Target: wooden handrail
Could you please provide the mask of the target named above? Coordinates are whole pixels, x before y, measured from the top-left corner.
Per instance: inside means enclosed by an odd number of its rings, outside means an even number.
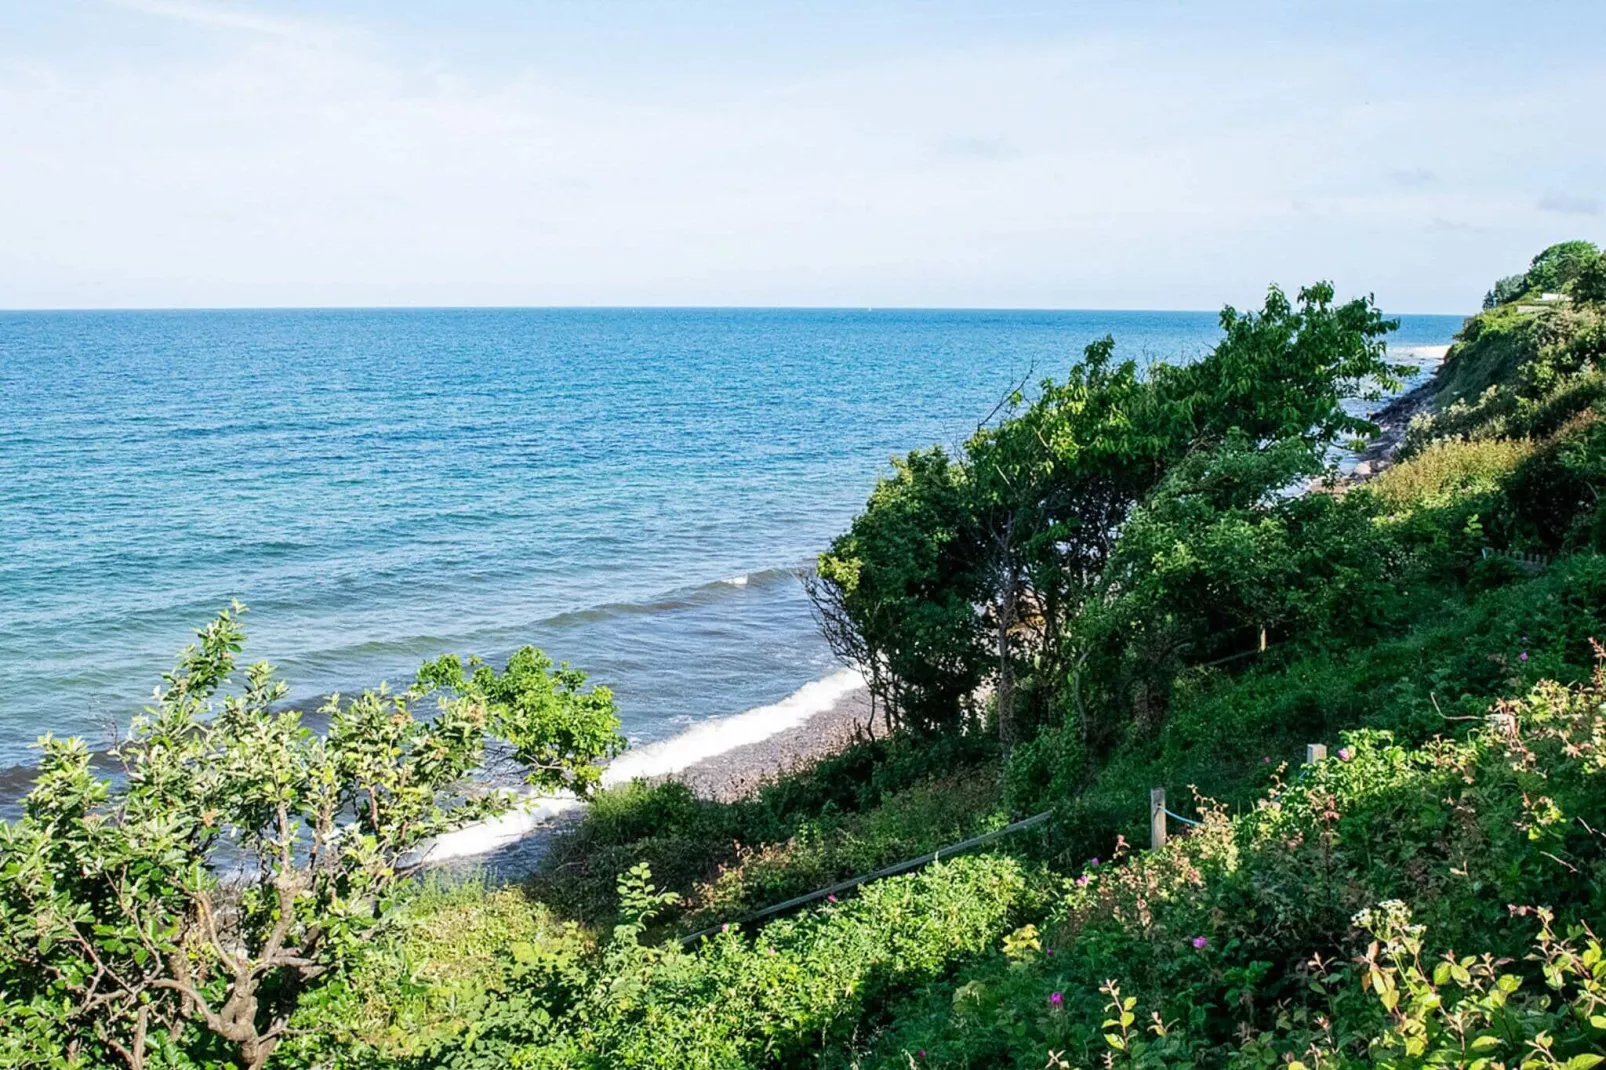
[[[972,848],[1009,834],[1046,822],[1054,814],[1051,810],[1034,815],[993,831],[939,849],[922,856],[879,869],[785,901],[742,916],[733,921],[710,927],[681,938],[682,946],[709,935],[728,925],[739,925],[771,916],[881,878],[897,875],[930,863],[946,856]]]

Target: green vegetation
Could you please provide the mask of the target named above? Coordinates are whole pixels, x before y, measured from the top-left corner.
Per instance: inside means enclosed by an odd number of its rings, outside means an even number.
[[[245,640],[238,605],[202,630],[114,754],[124,774],[117,785],[91,771],[91,754],[80,740],[43,739],[39,776],[20,821],[0,824],[0,1007],[6,1018],[0,1058],[17,1065],[144,1067],[232,1062],[254,1070],[273,1058],[302,999],[335,977],[384,931],[399,876],[428,838],[508,809],[508,795],[474,787],[470,777],[485,761],[487,739],[507,741],[535,784],[584,792],[597,779],[596,761],[623,746],[607,690],[580,691],[583,676],[551,665],[532,649],[519,652],[503,673],[447,657],[422,669],[419,684],[400,694],[369,692],[343,705],[337,696],[324,708],[329,730],[318,736],[303,725],[301,712],[274,708],[287,690],[264,661],[245,669],[243,691],[222,696]],[[421,721],[413,710],[432,693],[439,697],[435,717]]]
[[[603,791],[522,887],[398,876],[422,836],[503,803],[463,777],[489,736],[503,738],[540,783],[589,790],[598,758],[617,746],[608,696],[530,650],[500,672],[443,658],[406,693],[337,706],[327,737],[269,710],[267,670],[249,672],[245,694],[209,712],[239,638],[229,615],[205,634],[123,756],[136,774],[115,787],[93,780],[81,750],[55,742],[26,817],[0,834],[0,1067],[131,1065],[123,1050],[144,1020],[143,1066],[267,1065],[325,1070],[805,1066],[850,1067],[1592,1067],[1606,1061],[1606,649],[1606,370],[1606,268],[1593,245],[1572,242],[1547,250],[1468,322],[1437,379],[1438,409],[1413,425],[1397,464],[1362,484],[1336,478],[1333,449],[1373,431],[1340,403],[1390,385],[1385,322],[1368,300],[1338,303],[1326,285],[1223,316],[1223,343],[1197,364],[1142,373],[1100,342],[1064,377],[1017,395],[959,451],[919,450],[900,460],[824,556],[811,588],[826,636],[871,682],[884,732],[731,804],[698,799],[680,785],[637,783]],[[725,925],[751,910],[1052,808],[1051,824],[754,926]],[[215,1008],[243,989],[236,965],[268,962],[277,918],[295,959],[260,973],[248,1022],[268,1051],[227,1041],[189,995],[160,982],[187,968],[194,994]],[[1150,787],[1194,822],[1147,851]],[[231,830],[263,876],[226,883],[217,830]],[[287,855],[273,815],[277,791],[307,836]],[[364,819],[379,769],[401,817]],[[442,701],[435,721],[416,722],[409,711],[430,692]],[[1330,757],[1298,767],[1305,743],[1321,741]],[[326,841],[344,860],[314,863],[307,850]],[[207,917],[227,917],[232,935],[213,940]]]

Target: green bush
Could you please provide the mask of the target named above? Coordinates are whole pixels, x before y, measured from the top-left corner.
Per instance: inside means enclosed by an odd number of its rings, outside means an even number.
[[[402,894],[395,930],[376,943],[299,1010],[280,1060],[295,1065],[352,1067],[425,1063],[473,1044],[491,1021],[517,1015],[539,1023],[567,1010],[585,984],[593,943],[572,923],[560,923],[544,905],[533,902],[517,888],[497,887],[481,879],[428,878],[411,884]]]
[[[1514,469],[1506,494],[1520,522],[1520,534],[1548,551],[1606,548],[1606,514],[1601,513],[1601,492],[1606,489],[1606,424],[1593,408],[1580,413]]]
[[[764,783],[754,796],[727,803],[698,799],[682,783],[637,781],[599,793],[579,822],[561,831],[529,886],[534,897],[589,925],[608,925],[614,916],[616,875],[645,862],[664,886],[688,897],[693,907],[703,901],[693,890],[740,866],[741,858],[768,847],[773,858],[794,857],[800,867],[795,881],[806,881],[811,856],[838,876],[848,857],[877,859],[869,868],[899,860],[899,846],[889,840],[878,850],[842,851],[841,844],[863,842],[854,815],[873,812],[886,801],[937,777],[953,777],[964,783],[996,757],[996,744],[982,733],[902,734],[861,742]],[[947,824],[940,821],[922,842],[932,841]],[[795,840],[803,848],[789,855],[781,846]],[[746,893],[730,894],[725,901],[748,903]],[[824,865],[825,854],[839,861]],[[947,841],[936,839],[926,850]],[[806,848],[820,844],[820,853]]]
[[[1606,686],[1598,677],[1581,688],[1540,683],[1519,701],[1504,702],[1466,739],[1407,749],[1380,732],[1358,732],[1292,781],[1275,777],[1255,808],[1232,819],[1221,807],[1203,807],[1203,826],[1158,851],[1086,868],[1068,883],[1060,907],[898,1007],[890,1025],[858,1054],[860,1066],[1087,1066],[1107,1056],[1141,1065],[1269,1065],[1316,1047],[1330,1065],[1428,1065],[1483,1035],[1478,1052],[1524,1060],[1547,1038],[1558,1062],[1606,1049],[1606,1019],[1599,1019],[1605,970],[1596,939],[1581,928],[1559,939],[1549,917],[1599,920],[1606,906],[1606,756]],[[1540,918],[1537,936],[1523,919]]]
[[[733,860],[723,865],[713,877],[696,885],[688,896],[682,928],[698,929],[836,882],[932,851],[1007,824],[1003,810],[997,806],[998,790],[991,769],[965,775],[938,777],[890,796],[871,809],[852,815],[826,815],[802,823],[785,841],[738,846]]]

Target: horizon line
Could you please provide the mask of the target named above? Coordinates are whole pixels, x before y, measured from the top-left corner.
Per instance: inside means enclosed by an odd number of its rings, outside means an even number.
[[[1221,308],[1197,308],[1032,306],[894,305],[788,305],[742,304],[729,305],[679,304],[501,304],[287,305],[133,305],[83,306],[70,305],[25,307],[0,306],[0,314],[122,313],[291,312],[391,312],[414,311],[456,312],[481,311],[704,311],[841,312],[1074,313],[1129,313],[1133,312],[1219,315]],[[1385,311],[1385,316],[1471,316],[1472,312]]]

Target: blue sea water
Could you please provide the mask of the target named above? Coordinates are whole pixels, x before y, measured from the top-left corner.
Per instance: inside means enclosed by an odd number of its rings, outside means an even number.
[[[40,733],[79,734],[98,746],[142,704],[190,633],[233,598],[249,604],[247,656],[279,665],[299,700],[408,678],[420,659],[445,651],[498,657],[531,642],[615,688],[626,731],[636,741],[664,740],[692,722],[773,702],[834,669],[794,573],[851,520],[892,454],[932,443],[960,443],[1023,376],[1060,375],[1088,341],[1113,333],[1120,353],[1147,361],[1194,359],[1218,337],[1214,313],[1134,312],[567,309],[0,313],[0,769],[28,762],[28,746]],[[1458,317],[1404,316],[1396,349],[1448,343]]]

